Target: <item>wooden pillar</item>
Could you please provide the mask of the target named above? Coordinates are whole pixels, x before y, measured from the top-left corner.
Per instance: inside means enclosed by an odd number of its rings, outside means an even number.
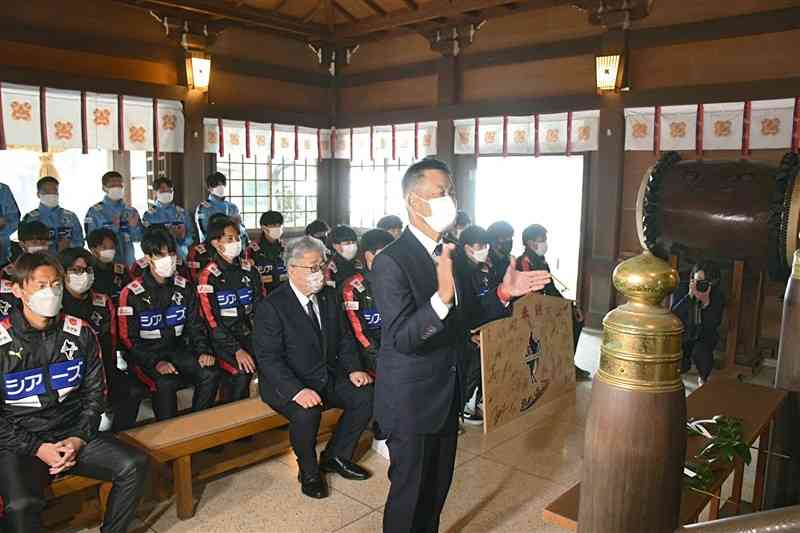
[[[460,55],[445,54],[439,60],[437,76],[437,104],[440,108],[460,103],[462,99],[461,66]],[[438,120],[437,129],[437,157],[448,164],[455,173],[454,140],[454,126],[451,119]],[[456,175],[454,179],[459,180],[462,176]]]
[[[194,90],[188,90],[184,102],[185,128],[183,162],[182,166],[183,172],[181,181],[180,196],[175,201],[193,214],[197,205],[205,199],[207,195],[206,191],[205,178],[209,171],[205,163],[207,158],[204,149],[203,114],[206,108],[206,95],[202,91]],[[193,232],[197,238],[197,227]]]
[[[473,221],[476,221],[475,211],[476,207],[476,199],[475,195],[477,158],[473,155],[456,155],[454,158],[454,164],[452,168],[455,178],[456,197],[459,210],[463,210],[467,212]]]
[[[600,327],[603,317],[615,304],[615,293],[610,276],[616,265],[619,248],[620,208],[623,181],[625,124],[622,101],[618,94],[604,97],[599,120],[599,141],[597,155],[588,159],[591,164],[589,182],[589,209],[588,214],[585,262],[582,269],[585,280],[585,304],[587,312],[587,326]]]

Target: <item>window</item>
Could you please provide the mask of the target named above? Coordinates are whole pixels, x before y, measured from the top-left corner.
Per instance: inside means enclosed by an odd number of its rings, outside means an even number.
[[[228,199],[239,208],[244,225],[251,229],[258,228],[260,216],[264,211],[273,210],[283,213],[286,227],[303,228],[317,217],[317,161],[262,161],[255,157],[247,158],[243,155],[229,155],[217,159],[217,169],[227,176]]]
[[[401,187],[402,178],[405,171],[412,162],[396,160],[385,160],[381,162],[352,162],[350,170],[350,225],[354,227],[374,228],[380,218],[386,215],[392,214],[400,216],[406,222],[407,217]]]

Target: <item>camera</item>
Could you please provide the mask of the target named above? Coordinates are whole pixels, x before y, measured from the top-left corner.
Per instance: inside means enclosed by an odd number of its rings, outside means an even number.
[[[702,292],[707,292],[710,287],[710,282],[707,280],[696,280],[695,286],[697,291]]]

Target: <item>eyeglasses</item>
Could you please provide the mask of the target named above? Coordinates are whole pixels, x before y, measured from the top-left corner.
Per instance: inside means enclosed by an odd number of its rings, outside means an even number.
[[[324,263],[319,263],[321,264],[317,264],[310,266],[308,266],[292,264],[290,266],[297,268],[307,269],[308,270],[312,273],[317,273],[322,271],[326,268]]]
[[[68,269],[67,268],[67,273],[71,274],[80,275],[84,273],[93,274],[93,268],[91,267],[81,268],[83,267],[72,267]]]

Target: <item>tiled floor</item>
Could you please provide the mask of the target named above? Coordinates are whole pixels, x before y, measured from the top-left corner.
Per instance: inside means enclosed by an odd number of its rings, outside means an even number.
[[[511,424],[484,438],[480,428],[470,427],[460,438],[454,481],[442,517],[442,532],[551,532],[564,531],[543,522],[541,509],[579,479],[583,442],[583,433],[591,392],[591,383],[580,383],[577,388],[576,401],[550,418]],[[196,516],[188,521],[176,520],[174,505],[150,512],[140,530],[150,533],[179,532],[322,532],[363,533],[380,531],[383,506],[389,486],[386,474],[388,463],[371,450],[361,463],[376,474],[367,482],[354,482],[330,475],[331,498],[319,501],[303,497],[300,492],[293,455],[286,455],[223,477],[195,489],[198,500]],[[582,336],[577,358],[579,365],[593,373],[598,369],[600,334],[586,331]]]

